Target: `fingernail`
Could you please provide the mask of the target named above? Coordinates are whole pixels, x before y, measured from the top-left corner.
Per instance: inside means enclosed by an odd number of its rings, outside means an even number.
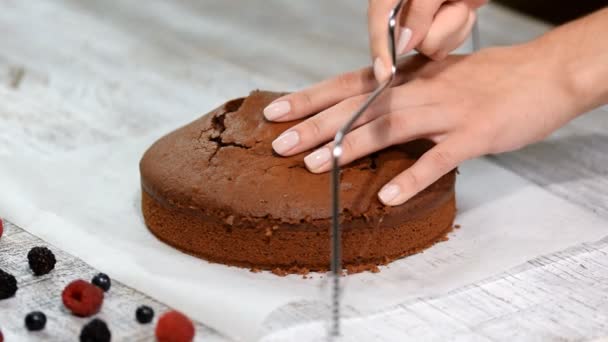
[[[280,154],[284,154],[290,150],[298,144],[300,139],[299,134],[295,131],[289,131],[284,133],[277,138],[272,142],[272,146],[275,151]]]
[[[395,184],[388,184],[383,187],[378,194],[379,197],[381,201],[385,204],[389,205],[393,204],[391,202],[398,197],[401,191],[399,186]]]
[[[279,102],[272,103],[265,108],[264,108],[263,112],[265,117],[269,120],[274,120],[279,118],[290,112],[291,107],[289,101],[277,101]]]
[[[402,27],[399,36],[399,38],[396,49],[397,55],[402,55],[406,53],[407,51],[405,50],[412,37],[412,33],[411,29],[404,27]]]
[[[375,77],[377,81],[381,81],[385,79],[386,73],[386,69],[383,63],[379,57],[377,57],[374,62],[373,69]]]
[[[315,151],[304,158],[304,161],[308,169],[312,171],[318,169],[330,160],[331,155],[328,148],[322,148]]]

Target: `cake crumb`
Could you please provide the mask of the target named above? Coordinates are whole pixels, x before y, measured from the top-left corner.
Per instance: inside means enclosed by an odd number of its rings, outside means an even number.
[[[280,268],[275,268],[271,270],[272,273],[279,276],[283,277],[288,275],[288,272]]]
[[[296,266],[292,266],[286,269],[280,268],[278,267],[271,270],[272,273],[279,276],[286,276],[290,274],[296,274],[304,276],[307,276],[310,272],[309,268]]]
[[[460,229],[461,227],[461,225],[457,224],[455,224],[454,227],[454,229]]]
[[[347,265],[346,268],[346,274],[350,275],[363,272],[368,271],[372,273],[376,273],[380,272],[380,270],[376,264],[363,264],[359,265]]]
[[[260,273],[262,270],[260,268],[252,267],[251,269],[250,267],[250,272],[255,273]]]
[[[272,236],[273,232],[272,232],[271,228],[266,228],[265,232],[265,236],[268,237]]]
[[[279,226],[278,225],[274,225],[272,228],[272,230],[278,230],[279,228]]]
[[[234,215],[232,215],[228,216],[225,220],[225,224],[226,223],[229,225],[233,225],[234,223],[234,219],[235,219]]]

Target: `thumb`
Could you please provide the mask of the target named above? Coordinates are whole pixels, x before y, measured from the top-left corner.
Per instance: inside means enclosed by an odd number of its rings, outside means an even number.
[[[411,0],[407,2],[402,18],[400,32],[408,31],[412,34],[406,42],[403,38],[399,40],[397,46],[397,54],[401,55],[406,53],[417,47],[425,38],[427,35],[435,17],[441,6],[446,0]]]

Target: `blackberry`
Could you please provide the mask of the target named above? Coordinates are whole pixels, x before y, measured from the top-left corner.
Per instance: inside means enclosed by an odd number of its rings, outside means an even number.
[[[154,311],[151,307],[145,305],[139,306],[136,311],[136,318],[139,323],[144,324],[150,323],[153,319],[154,315]]]
[[[30,269],[31,269],[36,276],[44,275],[48,273],[55,268],[56,261],[55,256],[48,248],[44,247],[34,247],[29,251],[27,256]]]
[[[35,311],[30,313],[25,317],[25,324],[27,329],[31,331],[38,331],[44,329],[47,320],[45,314],[39,311]]]
[[[0,300],[6,299],[11,297],[15,295],[15,294],[18,289],[16,278],[12,275],[0,269]]]
[[[110,289],[111,285],[111,280],[108,275],[107,275],[103,273],[98,273],[98,274],[94,276],[91,282],[94,285],[100,288],[106,292]]]
[[[95,318],[85,325],[82,330],[80,334],[80,342],[110,342],[111,338],[111,333],[107,325],[103,320]]]

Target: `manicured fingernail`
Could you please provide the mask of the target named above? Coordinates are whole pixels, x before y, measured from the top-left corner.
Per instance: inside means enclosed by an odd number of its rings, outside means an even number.
[[[383,63],[379,57],[377,57],[374,62],[373,69],[375,77],[377,81],[383,81],[386,76],[386,69]]]
[[[275,151],[280,154],[284,154],[286,153],[298,144],[300,140],[299,135],[296,131],[289,131],[284,133],[278,137],[272,142],[272,146]]]
[[[274,120],[279,118],[290,112],[291,107],[289,101],[277,101],[279,102],[272,103],[265,108],[264,108],[263,112],[265,117],[269,120]]]
[[[331,156],[330,152],[328,148],[322,148],[315,151],[304,158],[304,161],[308,169],[312,171],[318,169],[329,161]]]
[[[398,197],[401,191],[399,186],[395,184],[387,184],[382,188],[378,194],[378,195],[380,199],[384,204],[390,205],[394,204],[391,202]]]
[[[397,55],[401,55],[406,53],[407,51],[405,50],[412,37],[412,33],[411,29],[404,27],[402,27],[400,33],[399,32],[399,37],[396,49]]]

